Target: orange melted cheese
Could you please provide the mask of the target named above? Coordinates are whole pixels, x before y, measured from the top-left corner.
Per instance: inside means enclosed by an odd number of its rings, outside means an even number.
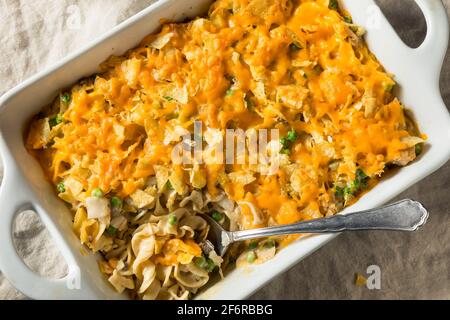
[[[147,180],[155,174],[153,165],[163,165],[179,171],[189,190],[193,188],[186,173],[174,167],[170,155],[175,143],[163,143],[168,129],[180,126],[192,132],[194,120],[201,120],[205,127],[223,130],[227,128],[256,129],[279,129],[283,136],[293,129],[299,137],[290,146],[288,161],[275,175],[263,177],[254,172],[255,180],[249,184],[233,184],[222,177],[234,171],[251,171],[250,166],[205,165],[206,190],[213,195],[223,188],[234,201],[248,201],[254,205],[264,223],[255,223],[252,211],[242,204],[240,225],[244,228],[289,223],[336,213],[345,203],[336,198],[336,186],[345,186],[355,179],[358,168],[374,181],[384,172],[387,164],[395,162],[410,146],[403,139],[412,136],[402,104],[393,96],[390,89],[395,83],[358,36],[354,26],[346,22],[340,12],[329,8],[327,0],[307,1],[269,0],[219,0],[213,4],[207,17],[180,24],[166,23],[159,34],[146,37],[139,47],[130,51],[122,57],[113,57],[103,64],[101,74],[70,89],[72,100],[63,111],[64,122],[51,129],[58,131],[49,145],[37,143],[36,130],[31,129],[28,147],[37,149],[42,164],[54,184],[69,176],[80,182],[86,195],[99,186],[105,194],[116,194],[124,198],[145,185]],[[160,257],[162,263],[169,261],[173,250],[171,254]],[[193,255],[198,254],[184,246],[178,246]],[[54,107],[46,114],[55,115]]]
[[[202,255],[202,251],[197,243],[190,239],[186,240],[185,242],[179,239],[171,239],[165,243],[163,249],[163,253],[152,258],[155,263],[165,265],[173,265],[179,263],[186,263],[182,259],[192,260],[192,257],[199,257]]]

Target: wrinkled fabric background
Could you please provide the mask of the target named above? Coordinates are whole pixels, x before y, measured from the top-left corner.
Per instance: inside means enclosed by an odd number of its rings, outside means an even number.
[[[344,234],[310,256],[289,271],[277,277],[254,295],[254,299],[428,299],[450,299],[450,162],[444,167],[404,193],[399,198],[412,198],[422,202],[432,213],[428,224],[417,233],[362,232]],[[69,53],[78,49],[122,21],[149,5],[153,0],[0,0],[0,95],[37,72],[51,65]],[[14,234],[17,249],[31,269],[40,274],[57,278],[65,274],[66,266],[38,218],[32,212],[25,212],[18,217]],[[417,47],[426,34],[426,26],[422,15],[412,0],[377,0],[384,12],[407,44]],[[367,277],[367,267],[371,265],[378,265],[381,271],[381,290],[370,290],[363,286],[355,286],[355,272]],[[441,77],[441,89],[446,105],[450,107],[450,56],[448,52]],[[0,272],[0,299],[27,299],[12,287]],[[450,10],[450,0],[443,0],[449,14]]]

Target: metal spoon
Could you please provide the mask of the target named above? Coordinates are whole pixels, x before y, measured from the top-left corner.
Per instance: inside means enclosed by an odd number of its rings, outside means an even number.
[[[224,230],[222,226],[210,217],[206,215],[203,217],[210,223],[210,229],[207,240],[201,243],[202,250],[207,254],[214,249],[218,255],[223,256],[231,244],[235,242],[271,236],[295,234],[308,233],[336,233],[344,231],[375,230],[408,231],[415,231],[420,227],[425,224],[428,218],[428,213],[421,203],[408,199],[382,207],[369,210],[324,218],[286,225],[232,232]]]

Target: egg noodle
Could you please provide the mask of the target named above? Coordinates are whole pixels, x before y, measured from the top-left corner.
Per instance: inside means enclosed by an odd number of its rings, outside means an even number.
[[[26,143],[28,150],[37,157],[60,198],[69,204],[74,214],[73,228],[83,245],[101,254],[100,269],[118,292],[127,291],[133,299],[188,299],[207,283],[214,273],[219,273],[236,260],[238,264],[262,263],[298,236],[277,237],[233,246],[225,257],[220,257],[213,251],[206,255],[199,244],[207,237],[209,227],[203,216],[208,215],[231,230],[247,229],[291,223],[334,215],[374,186],[388,168],[407,165],[420,153],[424,139],[393,92],[396,84],[369,50],[362,39],[364,32],[339,5],[337,1],[321,0],[218,0],[211,5],[207,16],[184,23],[165,23],[159,33],[150,35],[136,48],[119,57],[113,56],[101,65],[100,72],[61,92],[57,99],[32,120]],[[227,128],[245,131],[244,142],[260,130],[277,130],[279,137],[269,135],[270,152],[278,154],[278,168],[273,174],[263,174],[261,163],[203,161],[212,155],[206,152],[183,163],[173,162],[172,152],[186,134],[199,144],[213,146],[223,142]],[[201,136],[194,137],[194,122],[203,128]]]

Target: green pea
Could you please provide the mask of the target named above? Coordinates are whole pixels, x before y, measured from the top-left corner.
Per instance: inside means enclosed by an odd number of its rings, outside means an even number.
[[[56,188],[59,193],[64,193],[66,190],[65,186],[63,182],[61,182],[57,184]]]
[[[68,104],[71,100],[71,94],[67,92],[63,94],[62,94],[60,99],[61,99],[62,102]]]
[[[199,267],[207,271],[208,272],[212,272],[215,268],[216,266],[212,260],[203,256],[199,257],[195,257],[194,259],[194,263]]]
[[[63,122],[63,116],[60,114],[59,114],[54,117],[49,119],[49,124],[51,128]]]
[[[423,152],[423,148],[422,144],[416,144],[415,147],[415,152],[416,156],[418,156]]]
[[[168,221],[170,225],[175,225],[177,222],[177,216],[173,214],[170,214],[168,220]]]
[[[119,197],[113,196],[110,201],[112,207],[118,208],[122,207],[123,203],[121,199]]]
[[[251,242],[248,246],[248,249],[253,250],[257,248],[258,244],[258,242],[254,241],[255,242]]]
[[[116,234],[118,230],[118,229],[111,225],[107,228],[107,230],[106,231],[109,236],[114,237]]]
[[[201,256],[202,257],[195,257],[194,259],[194,263],[199,267],[203,269],[207,268],[208,266],[208,265],[207,261],[205,257]]]
[[[216,266],[212,260],[208,258],[207,260],[206,258],[207,263],[207,267],[205,268],[209,273],[213,271],[214,270]]]
[[[288,148],[289,144],[288,140],[286,139],[288,138],[282,138],[280,139],[280,143],[284,148]]]
[[[297,140],[298,136],[297,132],[294,130],[292,130],[288,132],[286,139],[291,142],[295,142],[293,141]]]
[[[246,258],[248,263],[252,263],[256,260],[256,256],[255,252],[252,251],[247,254],[247,258]]]
[[[101,189],[100,188],[96,188],[92,190],[91,195],[94,197],[100,198],[103,197],[104,194],[103,193]]]
[[[212,214],[212,218],[216,221],[218,222],[222,220],[223,218],[223,214],[217,211],[214,211]]]

